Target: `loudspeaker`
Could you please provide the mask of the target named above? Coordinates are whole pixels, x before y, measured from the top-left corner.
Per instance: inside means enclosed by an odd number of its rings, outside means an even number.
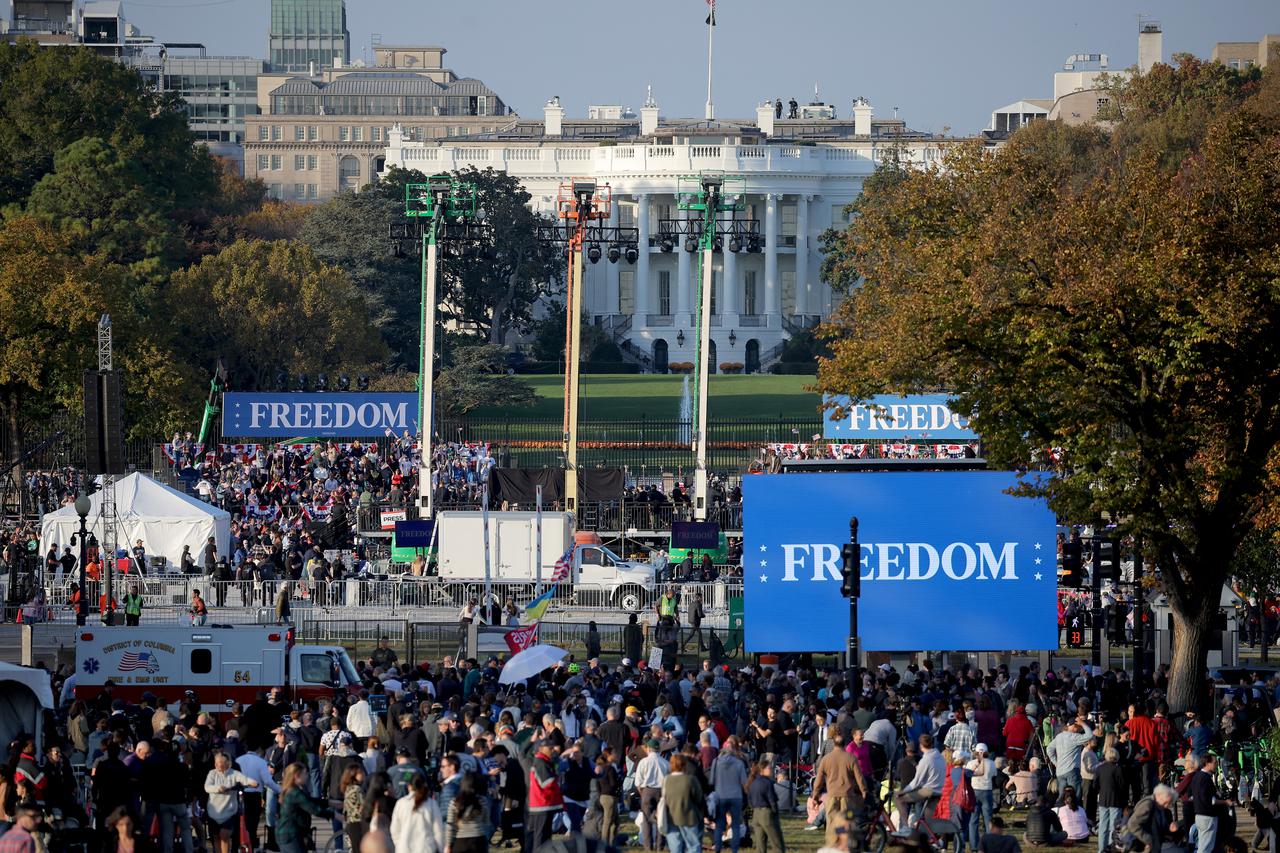
[[[120,375],[117,371],[86,371],[83,376],[85,444],[86,450],[86,470],[89,475],[109,474],[122,475],[127,473],[125,461],[122,395]]]

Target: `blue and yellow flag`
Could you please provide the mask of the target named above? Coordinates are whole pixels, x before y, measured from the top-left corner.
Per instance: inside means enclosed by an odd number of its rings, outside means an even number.
[[[533,622],[541,620],[554,594],[555,586],[551,586],[544,593],[533,600],[525,607],[525,618],[527,622]]]

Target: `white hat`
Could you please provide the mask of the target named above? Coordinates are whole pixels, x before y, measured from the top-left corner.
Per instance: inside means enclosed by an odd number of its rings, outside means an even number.
[[[984,743],[979,743],[975,745],[974,750],[975,752],[988,753],[989,751],[988,746]]]
[[[621,661],[621,666],[628,667],[632,665],[631,659],[627,657],[623,657]]]
[[[881,663],[878,668],[884,672],[888,672],[892,671],[892,666],[887,663]]]

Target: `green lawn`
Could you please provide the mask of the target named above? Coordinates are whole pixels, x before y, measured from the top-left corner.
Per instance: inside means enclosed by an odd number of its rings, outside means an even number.
[[[821,396],[803,389],[815,380],[813,376],[756,375],[715,375],[710,378],[710,415],[712,419],[735,418],[797,418],[816,417]],[[588,375],[582,377],[579,406],[582,420],[624,420],[641,418],[673,419],[678,417],[684,376],[640,374],[636,375]],[[515,411],[498,408],[480,408],[472,414],[477,418],[516,415],[533,418],[557,418],[563,414],[563,375],[532,375],[519,377],[532,386],[540,398],[534,406]]]

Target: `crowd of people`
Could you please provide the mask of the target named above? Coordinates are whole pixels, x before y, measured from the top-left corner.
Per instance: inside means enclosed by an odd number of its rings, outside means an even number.
[[[360,691],[313,703],[293,702],[282,688],[218,712],[190,692],[180,696],[145,694],[136,705],[116,697],[110,685],[95,696],[69,698],[43,743],[21,736],[0,776],[0,820],[17,828],[0,839],[6,852],[45,816],[56,815],[108,850],[225,851],[241,846],[294,853],[307,849],[314,829],[333,834],[338,850],[467,853],[512,844],[531,852],[569,833],[602,845],[697,853],[705,847],[785,852],[781,816],[800,810],[833,851],[879,848],[885,840],[905,848],[1010,853],[1026,846],[1096,845],[1098,851],[1234,850],[1239,805],[1252,813],[1262,844],[1275,820],[1275,775],[1260,772],[1228,788],[1224,766],[1244,767],[1241,756],[1278,724],[1280,683],[1274,676],[1205,688],[1201,711],[1172,715],[1163,701],[1167,670],[1139,689],[1123,671],[1059,670],[922,666],[819,670],[798,659],[779,666],[675,665],[654,669],[637,657],[567,659],[529,680],[503,685],[499,658],[406,662],[385,640],[359,665]]]

